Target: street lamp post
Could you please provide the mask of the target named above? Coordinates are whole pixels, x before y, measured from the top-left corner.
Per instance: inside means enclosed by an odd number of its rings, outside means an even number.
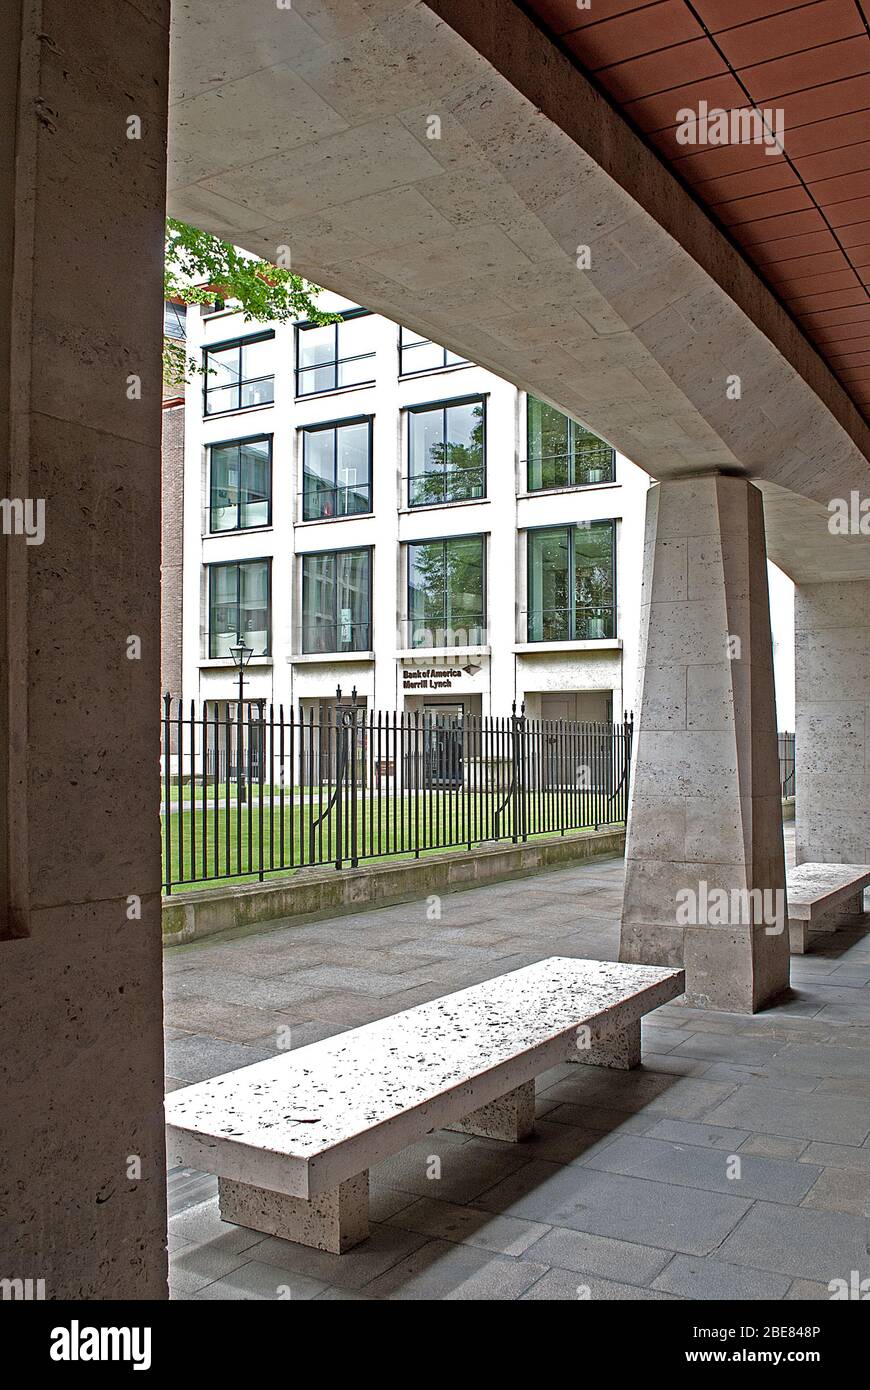
[[[238,795],[240,802],[246,796],[245,775],[244,725],[243,708],[244,672],[253,654],[253,649],[246,645],[240,634],[236,644],[229,649],[234,663],[238,669],[239,675],[237,756],[238,766]]]

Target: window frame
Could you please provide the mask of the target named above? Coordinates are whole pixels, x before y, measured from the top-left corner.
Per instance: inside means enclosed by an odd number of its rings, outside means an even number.
[[[398,375],[399,379],[426,375],[462,367],[473,365],[469,359],[461,358],[457,361],[451,363],[446,360],[448,352],[453,351],[429,339],[421,338],[422,342],[406,345],[402,342],[404,332],[415,332],[400,323],[398,339]],[[418,368],[408,372],[404,367],[404,353],[429,344],[441,350],[444,359],[442,364],[427,368]]]
[[[247,436],[212,442],[205,444],[208,455],[207,481],[209,537],[267,528],[272,526],[273,474],[273,433],[258,433]],[[259,522],[249,526],[240,524],[215,530],[212,524],[213,505],[212,501],[213,491],[212,477],[213,463],[213,450],[252,443],[262,440],[268,442],[268,518],[266,522]],[[237,501],[237,515],[240,515],[241,501]],[[239,471],[241,491],[241,467]]]
[[[406,605],[407,645],[402,649],[408,651],[419,650],[413,646],[412,636],[414,619],[412,615],[412,598],[410,553],[413,546],[441,544],[446,559],[446,546],[452,542],[474,540],[479,540],[481,544],[482,559],[481,564],[481,620],[479,626],[485,635],[487,630],[488,610],[488,532],[474,531],[458,535],[423,537],[402,542],[405,554],[406,590]],[[442,614],[443,631],[448,631],[446,616]],[[435,650],[458,650],[458,647],[434,647]],[[487,645],[484,643],[467,645]]]
[[[479,392],[427,402],[407,405],[401,408],[407,420],[406,465],[406,505],[409,510],[484,502],[488,495],[487,441],[488,431],[488,410],[489,392]],[[443,438],[446,443],[446,412],[450,407],[479,404],[483,407],[482,460],[482,476],[480,497],[448,499],[432,502],[412,502],[412,483],[415,479],[425,477],[426,473],[412,474],[413,427],[410,417],[440,410],[443,417]]]
[[[202,344],[203,398],[203,419],[212,419],[253,409],[261,409],[274,405],[274,393],[275,371],[269,374],[247,378],[241,376],[242,360],[242,352],[245,347],[255,343],[275,339],[275,331],[272,329],[252,334],[235,337],[217,342]],[[239,379],[235,386],[237,394],[237,404],[224,410],[208,412],[208,396],[213,392],[234,389],[229,386],[209,386],[209,369],[208,354],[226,350],[236,347],[239,353]],[[268,402],[260,402],[250,405],[241,405],[241,396],[243,387],[258,381],[271,380],[273,384],[272,400]]]
[[[609,451],[609,477],[600,480],[589,482],[580,482],[576,481],[575,462],[575,451],[573,445],[573,431],[577,429],[587,429],[565,412],[551,406],[549,408],[557,411],[568,423],[568,451],[566,456],[570,478],[569,482],[543,486],[533,486],[531,480],[531,469],[534,461],[541,465],[545,457],[550,458],[561,457],[557,455],[541,455],[537,460],[533,459],[531,448],[531,432],[530,411],[531,401],[536,400],[547,407],[549,403],[531,393],[527,392],[525,413],[526,425],[526,466],[525,485],[527,494],[535,495],[544,492],[551,492],[566,489],[576,489],[613,484],[616,480],[616,450],[604,440],[600,441],[604,449]],[[595,434],[590,429],[588,433]]]
[[[361,414],[333,420],[297,426],[297,432],[301,437],[300,474],[301,487],[299,491],[300,497],[299,512],[302,522],[325,522],[357,516],[371,516],[373,512],[373,432],[374,414]],[[329,430],[336,431],[333,452],[333,496],[338,492],[338,485],[335,481],[338,456],[338,444],[337,431],[345,426],[368,424],[368,480],[367,484],[369,505],[365,511],[336,514],[332,517],[309,517],[305,515],[305,465],[307,436],[314,433],[320,433]]]
[[[618,631],[617,548],[617,517],[563,523],[537,527],[531,527],[526,530],[526,630],[525,639],[527,644],[586,641],[611,641],[617,639]],[[576,637],[577,598],[575,582],[575,571],[574,534],[577,529],[589,528],[608,525],[611,533],[611,586],[613,595],[612,606],[612,633],[609,637],[599,638]],[[548,533],[562,532],[568,534],[568,571],[570,578],[569,622],[570,634],[565,638],[535,638],[531,637],[532,605],[532,567],[530,561],[531,537]]]
[[[331,549],[300,552],[297,557],[300,562],[299,572],[300,630],[300,655],[309,656],[359,655],[372,650],[374,618],[373,609],[373,545],[345,546]],[[308,630],[305,609],[305,565],[307,561],[332,557],[337,561],[337,557],[344,554],[364,554],[368,555],[367,594],[368,616],[368,646],[359,649],[351,647],[344,652],[339,646],[327,650],[309,651],[306,647],[306,634]],[[332,625],[337,635],[340,624],[337,610],[338,588],[334,575],[333,580],[333,592],[335,596],[335,609]]]
[[[266,574],[267,642],[265,652],[253,652],[253,657],[271,657],[272,650],[272,556],[260,556],[228,560],[219,560],[206,563],[205,567],[208,573],[207,590],[207,608],[208,614],[207,637],[208,660],[232,661],[231,657],[212,653],[213,626],[212,621],[213,606],[214,571],[220,568],[235,567],[237,571],[236,600],[237,618],[240,608],[240,579],[239,572],[242,566],[257,564],[266,564]],[[239,634],[237,621],[237,639],[245,634]]]
[[[339,367],[348,362],[372,359],[373,371],[377,361],[377,348],[373,349],[370,353],[356,354],[346,357],[338,357],[339,340],[338,333],[342,324],[354,319],[364,317],[374,317],[373,311],[360,307],[340,312],[340,320],[331,324],[320,325],[311,320],[295,324],[294,341],[294,387],[296,400],[303,400],[327,394],[373,386],[377,382],[374,374],[369,381],[338,384]],[[335,332],[335,356],[332,360],[299,367],[301,334],[316,328],[332,328]],[[328,367],[333,369],[334,386],[319,388],[315,391],[300,392],[300,383],[302,376]]]

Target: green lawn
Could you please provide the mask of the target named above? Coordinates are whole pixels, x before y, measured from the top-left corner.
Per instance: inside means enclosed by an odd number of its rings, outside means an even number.
[[[291,803],[286,791],[282,818],[277,798],[273,805],[264,797],[261,837],[259,804],[255,795],[250,808],[243,803],[240,816],[231,792],[229,818],[222,797],[206,809],[174,811],[169,816],[169,846],[166,819],[163,815],[164,882],[168,860],[173,888],[253,881],[259,879],[261,839],[263,872],[269,877],[285,876],[310,863],[335,864],[341,847],[342,864],[349,865],[354,842],[360,863],[413,856],[417,843],[421,854],[473,846],[493,838],[510,841],[512,833],[511,804],[498,816],[503,797],[490,792],[434,791],[401,799],[357,798],[355,836],[347,806],[332,809],[318,826],[320,807],[316,794],[313,806],[307,793],[301,806]],[[530,793],[526,797],[525,827],[528,838],[559,833],[562,824],[572,827],[566,834],[592,828],[596,813],[605,824],[609,813],[605,797],[584,804],[576,792]]]

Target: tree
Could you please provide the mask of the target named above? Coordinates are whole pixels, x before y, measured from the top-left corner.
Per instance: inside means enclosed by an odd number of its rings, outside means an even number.
[[[237,300],[245,321],[281,322],[301,317],[322,325],[335,322],[341,316],[320,310],[316,302],[319,289],[289,269],[250,255],[212,235],[170,217],[166,223],[164,275],[164,300],[187,305],[213,303],[216,298]],[[200,370],[198,363],[187,357],[183,344],[165,336],[163,347],[163,373],[166,386],[182,386],[191,372]]]

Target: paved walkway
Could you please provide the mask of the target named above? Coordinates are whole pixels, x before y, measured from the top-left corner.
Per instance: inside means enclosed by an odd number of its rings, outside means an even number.
[[[753,1018],[667,1005],[644,1023],[643,1066],[627,1074],[565,1065],[538,1079],[539,1132],[516,1147],[441,1131],[371,1171],[373,1234],[365,1244],[339,1258],[220,1222],[214,1179],[180,1169],[170,1174],[172,1296],[189,1299],[500,1299],[829,1298],[828,1281],[870,1276],[870,926],[840,932],[803,958],[792,958],[793,997],[777,1008]],[[302,925],[258,930],[166,951],[168,1086],[186,1084],[305,1043],[553,954],[612,959],[617,956],[622,862],[612,859],[444,896],[440,905],[422,902]],[[431,1177],[433,1154],[441,1159],[440,1178]]]

